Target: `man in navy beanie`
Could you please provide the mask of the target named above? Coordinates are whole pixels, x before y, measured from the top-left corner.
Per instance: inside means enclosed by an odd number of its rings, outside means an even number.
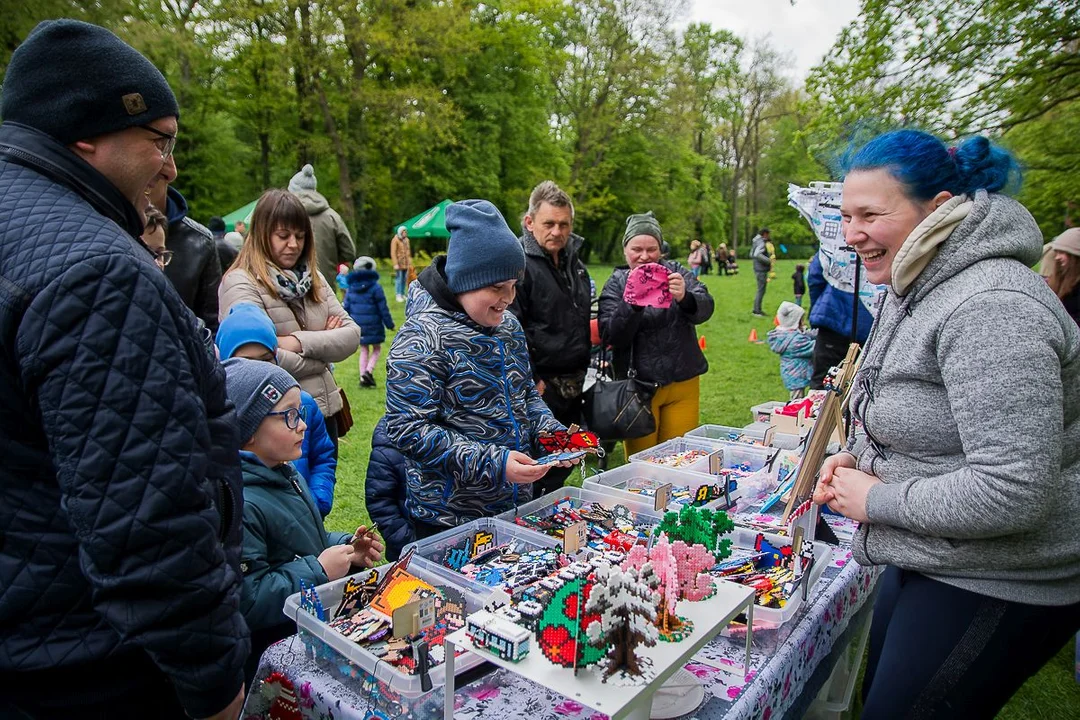
[[[551,466],[535,464],[542,452],[536,439],[540,433],[565,429],[552,415],[533,382],[525,336],[515,316],[507,311],[525,267],[524,250],[498,210],[485,200],[466,200],[448,206],[445,219],[450,235],[447,256],[438,256],[410,287],[405,323],[394,339],[388,356],[386,432],[394,446],[406,457],[406,507],[417,538],[423,538],[468,521],[500,514],[531,498],[531,484],[543,477]]]
[[[0,716],[43,718],[236,718],[243,702],[243,665],[249,649],[249,633],[239,609],[241,488],[234,412],[225,395],[225,373],[196,331],[196,321],[139,239],[149,196],[158,183],[176,177],[170,159],[177,132],[178,104],[164,77],[149,61],[106,29],[70,19],[40,23],[14,52],[5,74],[0,109],[0,344],[0,443],[5,450],[0,482]]]

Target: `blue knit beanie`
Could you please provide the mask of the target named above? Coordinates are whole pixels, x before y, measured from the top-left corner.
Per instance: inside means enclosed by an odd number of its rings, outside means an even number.
[[[226,373],[226,395],[236,408],[236,420],[237,428],[242,444],[246,444],[254,435],[262,421],[289,390],[299,386],[296,380],[286,371],[276,364],[239,358],[232,358],[222,363]]]
[[[277,334],[273,322],[262,308],[252,303],[239,303],[231,308],[229,314],[220,324],[216,340],[222,359],[231,358],[238,348],[249,343],[257,343],[266,347],[272,352],[277,353]]]
[[[43,21],[36,26],[12,55],[3,80],[3,92],[0,113],[5,121],[17,122],[46,133],[65,145],[152,122],[163,117],[180,116],[177,101],[162,73],[145,57],[110,31],[96,25],[69,19]]]
[[[488,201],[474,199],[453,203],[446,208],[446,227],[450,233],[445,270],[448,288],[456,295],[512,279],[520,279],[524,276],[525,258],[523,247],[495,206]]]

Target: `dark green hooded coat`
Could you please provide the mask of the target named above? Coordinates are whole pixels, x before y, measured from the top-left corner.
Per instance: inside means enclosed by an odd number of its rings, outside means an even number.
[[[243,539],[241,566],[244,578],[240,607],[252,632],[289,624],[282,612],[286,598],[300,590],[299,580],[303,579],[317,586],[329,581],[317,558],[328,547],[349,542],[351,533],[327,532],[306,481],[288,462],[272,469],[265,466],[250,453],[241,452],[241,466],[244,484]]]

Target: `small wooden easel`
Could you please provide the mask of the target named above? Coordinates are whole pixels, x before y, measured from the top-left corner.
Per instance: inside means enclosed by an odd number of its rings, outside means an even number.
[[[811,497],[829,442],[835,431],[839,430],[841,438],[846,438],[846,430],[844,420],[844,410],[847,406],[853,381],[861,358],[859,345],[852,343],[840,365],[832,390],[828,393],[807,441],[807,447],[796,474],[796,478],[789,496],[781,523],[786,526],[792,513],[806,503]]]

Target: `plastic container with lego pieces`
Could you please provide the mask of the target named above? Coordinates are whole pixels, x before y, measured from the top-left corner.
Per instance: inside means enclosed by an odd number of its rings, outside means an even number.
[[[287,597],[283,611],[284,615],[296,622],[303,642],[321,664],[328,666],[341,675],[362,680],[366,686],[376,682],[377,692],[372,692],[372,697],[376,696],[392,710],[395,704],[406,710],[433,703],[443,696],[440,689],[445,683],[444,667],[441,662],[429,671],[433,689],[425,693],[421,687],[421,677],[403,672],[369,652],[365,647],[350,640],[336,630],[306,611],[300,609],[300,592]],[[408,569],[411,575],[433,586],[450,587],[463,593],[465,606],[464,615],[482,608],[487,595],[474,593],[462,583],[452,581],[412,561]],[[340,603],[348,577],[316,587],[317,592],[329,617]],[[479,665],[482,659],[467,654],[457,658],[455,673],[460,674]],[[388,564],[378,568],[381,574],[393,565]]]
[[[788,599],[782,608],[764,607],[756,604],[754,608],[754,626],[755,630],[779,627],[795,616],[802,604],[803,593],[801,585],[792,597]],[[809,574],[807,591],[811,591],[832,559],[832,548],[824,543],[813,540],[814,562]],[[736,554],[747,555],[754,549],[759,532],[744,527],[738,527],[721,537],[731,539]],[[760,533],[767,542],[778,548],[790,547],[793,538],[768,533]],[[727,635],[731,633],[730,628],[721,633]]]
[[[785,401],[769,401],[750,407],[753,422],[770,422],[773,408],[784,407],[788,403]]]
[[[628,461],[632,463],[646,463],[674,469],[688,471],[707,472],[709,465],[709,455],[715,451],[714,443],[699,439],[675,438],[629,456]]]
[[[706,472],[712,472],[712,462],[718,463],[720,468],[731,469],[737,468],[750,472],[756,472],[760,471],[773,472],[773,461],[780,449],[722,441],[715,441],[714,445],[716,452],[710,459],[710,465],[706,468]]]
[[[535,516],[545,518],[556,514],[558,506],[567,500],[575,510],[592,503],[611,510],[618,505],[626,507],[633,515],[635,525],[659,525],[664,511],[654,511],[651,497],[630,494],[627,498],[615,497],[610,494],[590,488],[581,488],[567,486],[534,500],[518,508],[499,515],[498,519],[517,524],[516,517]],[[542,531],[526,526],[518,526],[544,535]]]
[[[717,478],[705,472],[697,472],[671,468],[649,463],[630,463],[584,479],[582,488],[607,495],[624,504],[635,502],[654,508],[653,492],[659,487],[671,483],[674,492],[683,487],[691,499],[701,486],[718,484]],[[677,510],[687,503],[674,496],[665,509]]]
[[[484,538],[484,547],[494,548],[514,542],[518,552],[546,549],[562,552],[562,540],[495,518],[480,518],[405,546],[403,554],[413,547],[417,548],[410,565],[422,567],[485,598],[497,587],[479,582],[445,565],[443,561],[449,550],[465,548],[467,543],[481,534]]]

